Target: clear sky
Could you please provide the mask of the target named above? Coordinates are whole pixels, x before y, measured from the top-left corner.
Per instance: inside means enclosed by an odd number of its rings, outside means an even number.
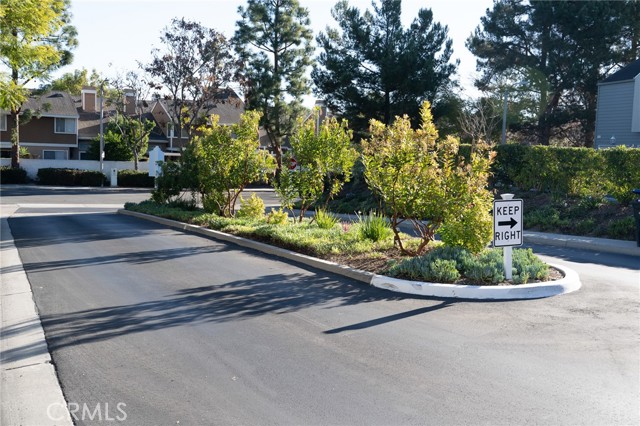
[[[74,53],[74,62],[56,73],[56,76],[79,68],[95,69],[107,77],[137,68],[137,61],[144,63],[150,62],[152,48],[161,46],[159,37],[162,29],[175,17],[195,20],[222,33],[228,37],[232,37],[238,16],[238,6],[245,4],[245,0],[72,0],[73,23],[78,31],[79,46]],[[420,8],[432,8],[434,20],[449,27],[449,37],[453,39],[454,58],[460,59],[458,78],[464,88],[463,93],[468,96],[477,95],[471,86],[475,72],[475,58],[465,47],[465,41],[479,23],[487,8],[492,7],[493,0],[404,0],[402,4],[403,10],[403,21],[406,27],[415,17]],[[330,14],[335,0],[300,0],[301,4],[309,9],[311,22],[315,35],[327,27],[338,27]],[[371,0],[350,0],[350,4],[362,10],[370,8]]]

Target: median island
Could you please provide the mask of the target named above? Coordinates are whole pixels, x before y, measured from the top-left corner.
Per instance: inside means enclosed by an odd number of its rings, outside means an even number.
[[[355,144],[347,122],[334,118],[299,120],[289,140],[291,150],[273,155],[259,149],[258,128],[260,113],[246,111],[238,124],[223,127],[213,115],[210,126],[201,129],[183,151],[179,162],[163,163],[150,201],[125,205],[127,210],[173,220],[268,244],[379,276],[424,283],[443,283],[461,286],[516,286],[562,278],[562,273],[543,262],[528,249],[514,249],[511,258],[512,269],[505,272],[502,248],[487,248],[494,237],[492,210],[495,196],[488,184],[495,153],[491,146],[478,141],[469,153],[461,153],[459,140],[451,136],[440,138],[434,125],[429,103],[425,102],[420,110],[421,124],[415,129],[407,116],[398,117],[389,125],[371,119],[368,136]],[[360,169],[360,176],[375,197],[379,208],[347,219],[338,217],[325,209],[329,202],[352,177],[355,168]],[[243,191],[250,183],[271,180],[282,207],[265,213],[263,200],[255,195],[247,199],[242,198]],[[508,231],[521,232],[521,218],[516,227],[507,223]],[[386,282],[381,287],[393,289],[398,285]],[[512,220],[508,208],[504,220]]]

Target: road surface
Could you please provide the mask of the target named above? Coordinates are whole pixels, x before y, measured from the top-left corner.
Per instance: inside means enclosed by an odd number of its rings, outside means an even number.
[[[580,274],[584,287],[576,293],[534,301],[486,302],[409,298],[231,245],[115,214],[113,208],[101,207],[53,206],[60,199],[45,194],[28,198],[31,206],[19,209],[9,223],[31,285],[63,391],[71,407],[89,407],[94,415],[96,405],[118,424],[145,425],[262,424],[639,424],[640,373],[639,274],[637,257],[599,256],[586,252],[539,248],[550,260],[572,267]],[[24,346],[4,356],[21,357],[35,349]],[[95,204],[110,204],[116,201],[96,197]],[[76,424],[92,424],[87,413]],[[4,332],[19,333],[28,331],[18,327]],[[64,194],[66,204],[79,201]],[[45,196],[45,206],[37,204]]]

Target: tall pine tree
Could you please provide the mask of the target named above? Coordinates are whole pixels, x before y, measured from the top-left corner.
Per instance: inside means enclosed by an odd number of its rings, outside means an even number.
[[[538,104],[533,126],[539,144],[548,145],[553,136],[565,125],[580,123],[584,146],[593,146],[594,138],[597,82],[601,80],[619,64],[623,63],[631,56],[637,56],[637,42],[628,41],[626,34],[634,32],[640,17],[637,13],[637,5],[632,1],[610,2],[556,1],[499,0],[481,19],[481,24],[467,41],[467,46],[477,57],[477,69],[483,73],[476,83],[480,89],[487,90],[494,88],[497,81],[512,78],[517,85],[528,85],[533,89]]]
[[[276,177],[278,181],[282,168],[282,143],[285,137],[290,134],[297,118],[302,112],[302,96],[310,93],[309,83],[305,73],[312,62],[312,33],[307,9],[300,6],[298,0],[248,0],[246,7],[238,7],[241,19],[237,21],[234,43],[243,65],[243,79],[247,108],[262,112],[261,124],[267,132],[277,163]]]
[[[383,0],[373,3],[373,10],[362,13],[345,0],[336,4],[331,13],[340,29],[327,28],[326,33],[320,33],[316,40],[322,50],[318,58],[318,66],[313,70],[312,75],[318,94],[324,96],[327,104],[336,114],[348,120],[355,130],[366,130],[370,119],[374,118],[389,125],[395,116],[409,115],[415,125],[419,120],[419,111],[423,101],[428,100],[437,105],[439,98],[445,94],[452,83],[449,77],[456,71],[457,63],[451,63],[452,41],[447,37],[448,28],[434,21],[431,9],[421,9],[409,28],[403,28],[401,21],[401,0]]]

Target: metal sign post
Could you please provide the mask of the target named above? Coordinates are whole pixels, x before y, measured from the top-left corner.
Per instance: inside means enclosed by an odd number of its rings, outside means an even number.
[[[512,246],[519,246],[523,244],[523,230],[522,225],[523,203],[523,199],[513,199],[514,194],[501,194],[502,200],[495,200],[493,213],[494,227],[494,237],[493,241],[494,247],[503,247],[503,251],[505,274],[506,279],[512,280]]]

